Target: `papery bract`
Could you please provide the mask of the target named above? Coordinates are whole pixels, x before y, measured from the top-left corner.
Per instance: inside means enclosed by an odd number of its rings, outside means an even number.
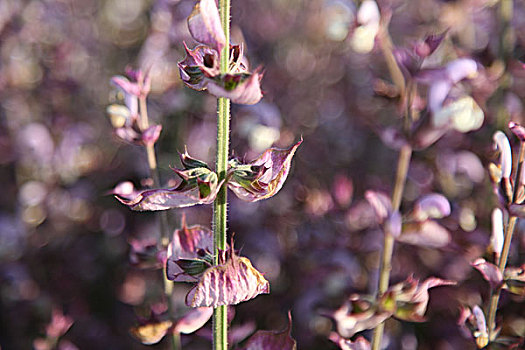
[[[193,307],[216,307],[220,305],[234,305],[253,298],[262,293],[269,293],[269,282],[264,278],[262,274],[255,269],[247,258],[243,257],[238,257],[233,251],[233,247],[231,247],[229,257],[223,262],[206,270],[199,279],[199,282],[189,292],[186,297],[186,305]]]
[[[227,186],[242,200],[253,202],[272,197],[281,189],[289,173],[291,162],[296,150],[302,142],[302,140],[286,150],[272,148],[267,150],[255,160],[247,164],[242,164],[234,160],[230,162],[231,166],[228,175],[230,179]]]
[[[181,229],[175,230],[172,240],[168,248],[168,255],[166,269],[167,278],[176,282],[185,281],[195,282],[199,277],[187,274],[181,266],[176,262],[182,259],[190,260],[195,259],[199,259],[205,262],[206,254],[211,254],[213,251],[213,232],[207,228],[198,225],[187,227],[184,220]]]
[[[291,317],[289,313],[289,323],[286,329],[280,332],[272,331],[265,331],[261,330],[257,332],[247,340],[247,342],[245,346],[239,348],[238,350],[293,350],[297,349],[297,345],[295,340],[291,336]]]
[[[134,197],[125,197],[117,195],[118,200],[129,207],[133,210],[142,211],[148,211],[165,210],[175,208],[180,208],[192,206],[200,204],[211,204],[214,200],[220,188],[224,182],[224,180],[218,183],[217,174],[205,167],[182,170],[174,169],[175,172],[181,177],[182,181],[178,186],[171,189],[157,189],[147,190],[136,193]]]
[[[243,73],[221,75],[209,80],[207,86],[208,92],[217,97],[222,97],[230,99],[233,103],[251,105],[259,102],[262,97],[262,93],[260,87],[260,81],[262,78],[262,74],[257,70],[251,74]]]
[[[176,187],[172,189],[162,189],[148,190],[140,192],[138,196],[132,200],[128,200],[117,197],[120,202],[126,205],[131,209],[137,211],[149,211],[166,210],[176,208],[188,207],[201,204],[212,204],[218,192],[221,183],[218,185],[214,186],[214,190],[209,193],[209,195],[201,196],[198,188],[194,188],[182,191]]]
[[[195,6],[187,21],[189,30],[192,36],[195,40],[212,48],[220,53],[223,47],[227,44],[224,32],[222,28],[219,12],[215,0],[200,0]]]
[[[199,91],[206,89],[208,81],[204,78],[217,76],[220,72],[219,65],[219,56],[216,51],[206,46],[200,45],[193,50],[189,49],[184,42],[184,46],[186,51],[186,58],[182,61],[178,62],[179,71],[181,78],[186,85],[191,88]]]

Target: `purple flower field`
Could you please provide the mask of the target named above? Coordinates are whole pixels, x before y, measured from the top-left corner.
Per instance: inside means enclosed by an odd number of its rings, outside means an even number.
[[[4,184],[0,204],[0,350],[100,349],[377,350],[522,349],[525,345],[525,54],[525,2],[517,0],[40,0],[0,0],[0,181]]]

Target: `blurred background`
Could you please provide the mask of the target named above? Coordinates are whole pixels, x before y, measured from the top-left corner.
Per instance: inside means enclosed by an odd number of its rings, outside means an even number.
[[[216,99],[182,86],[176,63],[184,57],[182,41],[194,46],[185,22],[195,2],[188,0],[0,0],[0,181],[3,185],[0,200],[0,347],[4,350],[33,348],[35,339],[44,337],[53,310],[60,310],[75,322],[60,342],[60,349],[148,349],[130,336],[129,331],[159,298],[158,271],[130,265],[130,241],[155,237],[158,227],[156,214],[131,212],[107,193],[118,183],[130,179],[138,187],[149,174],[144,149],[118,141],[104,110],[119,98],[108,82],[113,75],[123,74],[126,66],[150,71],[152,90],[147,103],[151,120],[164,126],[156,148],[163,183],[176,176],[169,168],[180,166],[178,155],[186,145],[191,155],[214,164]],[[294,336],[300,349],[337,349],[326,337],[335,326],[324,314],[339,307],[351,293],[374,293],[382,235],[363,193],[369,189],[391,193],[398,152],[385,146],[378,135],[383,128],[401,123],[398,101],[382,52],[377,46],[361,52],[352,46],[358,3],[347,0],[232,0],[232,43],[243,43],[252,67],[263,66],[263,100],[255,106],[232,106],[232,154],[250,161],[271,145],[284,148],[304,137],[284,188],[271,200],[247,204],[230,195],[230,231],[235,233],[236,245],[270,281],[271,293],[237,306],[234,324],[260,329],[285,329],[288,309],[292,311]],[[392,13],[390,32],[395,46],[406,47],[430,34],[449,32],[438,50],[429,59],[428,65],[438,67],[457,57],[472,57],[484,69],[464,86],[485,112],[483,128],[469,133],[449,132],[435,144],[413,156],[402,207],[406,213],[418,197],[429,192],[443,193],[452,204],[452,214],[439,222],[451,232],[451,241],[440,249],[397,244],[391,281],[400,282],[413,273],[421,280],[431,275],[458,281],[458,286],[432,289],[427,323],[388,321],[386,339],[391,349],[474,349],[474,343],[462,334],[456,324],[460,304],[478,305],[488,298],[488,285],[468,263],[485,254],[490,235],[490,213],[497,203],[485,168],[497,156],[492,147],[492,133],[510,119],[522,123],[525,88],[525,71],[516,60],[500,63],[501,27],[497,1],[378,0],[380,10]],[[505,334],[525,336],[525,309],[519,298],[504,294],[500,310]],[[511,51],[514,59],[525,60],[525,3],[515,0],[512,27],[516,36]],[[212,207],[203,206],[169,212],[170,229],[179,227],[183,212],[189,224],[209,225]],[[205,330],[182,338],[185,349],[208,349],[210,344]],[[525,240],[521,224],[516,234],[510,264],[523,263]],[[175,286],[176,311],[182,316],[187,285]],[[427,88],[421,87],[423,105]],[[148,348],[163,349],[164,343]]]

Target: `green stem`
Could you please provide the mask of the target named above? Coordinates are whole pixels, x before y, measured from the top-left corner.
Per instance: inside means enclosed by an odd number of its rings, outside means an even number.
[[[230,100],[225,98],[218,98],[217,137],[216,171],[220,182],[226,178],[229,152],[229,133],[230,111]],[[219,250],[226,250],[227,212],[227,186],[222,186],[214,203],[214,212],[213,216],[214,226],[214,248],[215,264],[219,264]],[[227,350],[227,329],[228,325],[227,318],[227,306],[223,305],[216,308],[213,315],[213,350]],[[228,72],[229,58],[230,11],[230,0],[219,0],[219,9],[221,21],[226,40],[225,45],[221,53],[220,64],[221,75]]]
[[[392,196],[392,210],[395,211],[399,210],[406,180],[407,175],[412,153],[412,149],[410,145],[406,145],[401,148],[398,160],[396,179]],[[385,230],[384,246],[379,274],[379,280],[377,296],[380,297],[387,291],[389,283],[390,274],[392,267],[391,265],[394,245],[394,236],[389,232]],[[372,350],[378,350],[380,347],[384,330],[384,322],[378,325],[374,330],[372,342]]]

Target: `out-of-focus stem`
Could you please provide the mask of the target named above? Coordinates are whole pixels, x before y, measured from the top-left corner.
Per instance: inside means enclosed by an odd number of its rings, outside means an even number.
[[[219,182],[226,178],[229,150],[229,140],[230,100],[225,98],[218,98],[217,133],[217,143],[216,166]],[[214,248],[215,264],[218,264],[219,250],[226,250],[227,212],[227,186],[222,186],[214,203],[213,225],[214,229]],[[227,306],[223,305],[216,308],[213,315],[213,350],[227,350],[227,329],[228,325],[227,318]],[[227,74],[229,67],[229,47],[230,25],[230,0],[219,0],[219,11],[222,25],[225,36],[225,46],[221,52],[220,65],[220,70],[221,74]]]
[[[504,243],[498,264],[498,268],[501,273],[503,273],[507,264],[508,257],[510,250],[511,243],[517,220],[517,216],[510,216],[505,231]],[[492,340],[496,326],[495,322],[498,304],[501,292],[501,288],[499,288],[491,293],[490,303],[488,317],[489,340]],[[519,190],[522,185],[521,180],[522,167],[525,157],[525,143],[520,141],[520,145],[517,168],[514,184],[515,184],[513,194],[512,201],[514,204]]]
[[[392,79],[399,91],[401,99],[401,101],[405,101],[406,85],[405,80],[403,75],[396,61],[392,50],[393,44],[390,36],[388,30],[388,26],[387,21],[382,21],[381,26],[379,33],[379,44],[386,62],[388,68]]]
[[[404,145],[400,151],[398,161],[396,178],[392,196],[392,203],[393,211],[399,210],[406,180],[407,175],[412,153],[412,148],[408,145]],[[385,231],[384,245],[379,274],[379,281],[377,294],[378,298],[384,294],[388,288],[391,269],[392,268],[391,264],[394,245],[394,238],[390,232]],[[380,349],[380,347],[384,330],[384,322],[377,326],[374,330],[372,342],[372,349],[376,350]]]
[[[505,64],[511,58],[513,49],[515,42],[515,35],[513,29],[511,25],[511,21],[513,16],[513,0],[500,0],[499,7],[500,33],[500,57],[504,60]]]
[[[173,350],[182,350],[181,337],[180,333],[176,332],[174,332],[172,337],[171,340],[172,343],[171,344]]]
[[[153,181],[153,187],[158,188],[160,187],[160,179],[157,165],[157,161],[154,146],[152,143],[145,146],[148,164],[150,171],[150,175]],[[157,242],[159,249],[163,249],[167,246],[169,238],[168,237],[168,223],[167,214],[164,210],[159,213],[160,219],[160,230]],[[147,109],[146,96],[139,97],[140,118],[139,121],[139,126],[144,132],[149,126],[149,121]],[[162,273],[162,282],[165,295],[168,299],[168,310],[171,310],[171,300],[170,300],[173,288],[173,283],[166,278],[166,267],[164,266]],[[168,343],[168,349],[178,350],[182,347],[177,347],[180,342],[180,335],[174,333],[172,339],[171,343]]]

